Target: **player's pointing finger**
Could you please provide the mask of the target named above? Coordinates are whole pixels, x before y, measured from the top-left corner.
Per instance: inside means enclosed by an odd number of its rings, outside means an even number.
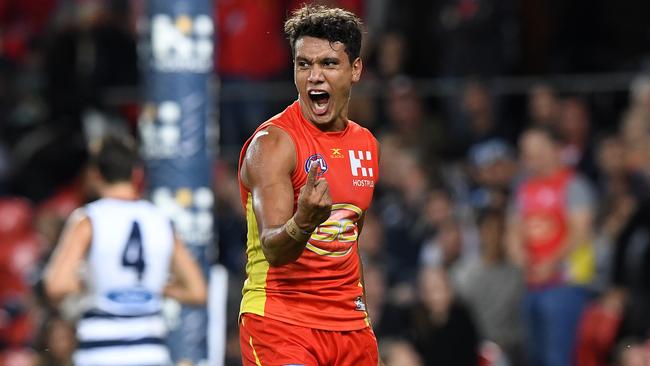
[[[318,168],[318,164],[316,161],[312,161],[308,172],[306,186],[310,189],[314,186]]]

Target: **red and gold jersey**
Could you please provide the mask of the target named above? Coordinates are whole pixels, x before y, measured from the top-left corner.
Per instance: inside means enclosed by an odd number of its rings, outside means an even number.
[[[562,170],[550,177],[531,179],[525,182],[520,188],[518,197],[524,226],[524,235],[526,243],[527,257],[532,266],[548,259],[560,248],[567,235],[567,220],[566,195],[567,186],[574,174],[568,170]]]
[[[296,149],[296,166],[291,177],[294,193],[294,212],[296,208],[300,188],[305,184],[309,167],[314,160],[320,165],[319,176],[327,180],[332,201],[331,216],[314,231],[299,259],[292,263],[276,267],[270,266],[261,249],[257,224],[250,191],[240,182],[241,197],[247,216],[248,235],[247,240],[247,278],[244,284],[241,313],[252,313],[288,323],[319,329],[343,331],[361,329],[368,326],[367,314],[362,298],[363,291],[360,279],[360,260],[357,249],[359,232],[358,222],[370,204],[378,174],[378,153],[376,140],[368,130],[349,120],[344,131],[327,133],[319,130],[303,117],[297,100],[284,111],[262,124],[256,132],[271,126],[279,127],[290,136]],[[250,138],[241,150],[240,167],[251,140]]]
[[[595,266],[595,255],[592,243],[588,241],[582,243],[576,242],[566,243],[570,238],[569,216],[571,209],[571,191],[570,187],[573,183],[578,182],[576,173],[569,169],[563,169],[548,177],[530,179],[522,184],[517,193],[518,206],[522,218],[524,237],[528,263],[526,267],[529,271],[529,284],[540,285],[547,285],[557,283],[585,284],[590,282],[593,278]],[[535,267],[555,257],[562,249],[563,245],[570,245],[570,249],[562,259],[562,264],[553,276],[544,283],[533,281],[530,275]]]

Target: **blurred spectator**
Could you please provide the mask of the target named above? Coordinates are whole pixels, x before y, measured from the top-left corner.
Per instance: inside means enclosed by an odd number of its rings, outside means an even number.
[[[613,261],[613,274],[612,283],[613,287],[608,295],[612,293],[618,294],[617,298],[620,308],[623,308],[623,318],[619,335],[619,340],[630,337],[643,340],[650,339],[650,318],[647,313],[650,306],[650,198],[639,203],[638,207],[622,230],[617,239]]]
[[[599,174],[597,181],[597,188],[599,195],[608,198],[619,198],[627,193],[634,192],[632,190],[630,179],[625,163],[625,147],[622,139],[617,135],[610,135],[602,138],[597,146],[596,157],[596,161]]]
[[[349,104],[349,119],[358,123],[364,127],[372,131],[377,131],[382,122],[378,115],[379,110],[376,104],[376,99],[373,94],[361,92],[363,93],[355,93],[351,96]],[[360,89],[368,90],[372,85],[372,76],[365,73],[368,69],[364,68],[364,76],[357,87]]]
[[[519,51],[517,48],[518,26],[515,20],[515,2],[498,0],[445,0],[436,3],[435,9],[432,17],[428,23],[442,51],[439,60],[439,75],[450,77],[476,75],[483,77],[490,77],[510,71]]]
[[[24,348],[19,348],[17,349],[10,349],[4,352],[0,352],[0,364],[4,366],[38,366],[38,358],[36,353],[30,349]]]
[[[616,239],[620,234],[624,226],[635,209],[636,203],[635,197],[640,193],[644,184],[626,171],[624,157],[624,147],[620,138],[616,135],[603,138],[598,145],[596,158],[599,175],[597,182],[598,193],[601,198],[596,219],[595,243],[596,257],[596,276],[592,287],[600,293],[610,284],[611,270],[611,265]]]
[[[585,310],[580,321],[576,351],[576,366],[602,366],[609,365],[610,356],[614,345],[616,341],[616,336],[620,325],[622,308],[622,296],[615,291],[611,291],[607,295],[602,297],[599,301],[592,302]]]
[[[594,267],[593,240],[593,223],[594,201],[590,187],[586,180],[569,168],[563,166],[561,159],[561,146],[559,137],[550,128],[534,127],[524,132],[520,141],[522,159],[529,175],[517,190],[515,200],[509,212],[509,250],[514,261],[525,268],[527,291],[525,299],[525,317],[531,362],[536,366],[568,366],[572,364],[578,322],[589,295],[584,286],[592,280]]]
[[[414,224],[414,229],[419,233],[419,237],[424,238],[423,247],[427,247],[429,243],[435,241],[435,237],[443,226],[448,223],[456,220],[457,216],[455,204],[452,194],[445,189],[440,187],[436,187],[428,190],[423,200],[423,206],[421,210],[421,214]],[[422,262],[422,249],[420,255],[420,262]]]
[[[24,62],[28,52],[37,38],[41,37],[56,5],[58,0],[3,0],[0,4],[0,29],[2,30],[0,46],[0,57],[5,57],[13,62],[18,63]]]
[[[104,1],[91,0],[78,2],[61,10],[73,13],[68,23],[53,33],[47,44],[45,66],[46,80],[46,92],[51,120],[59,124],[67,123],[78,129],[82,112],[89,106],[104,108],[103,94],[108,87],[125,86],[136,86],[139,79],[135,37],[130,27],[129,2],[124,0]]]
[[[399,339],[387,339],[379,342],[380,356],[385,366],[423,366],[423,364],[420,357],[409,342]]]
[[[555,91],[551,85],[547,84],[536,84],[529,90],[528,97],[528,114],[529,122],[534,125],[541,125],[554,127],[558,124],[560,109],[560,101]]]
[[[454,156],[459,157],[464,156],[469,148],[474,145],[496,137],[509,138],[507,131],[503,130],[502,125],[497,119],[497,113],[494,101],[486,84],[479,80],[474,79],[466,82],[463,87],[460,98],[457,102],[452,101],[453,104],[459,103],[459,109],[457,113],[448,116],[449,120],[451,133],[453,137],[453,144],[449,147]],[[458,108],[454,106],[451,108]]]
[[[467,264],[475,259],[478,255],[478,246],[464,235],[467,231],[463,230],[460,224],[457,220],[451,219],[440,225],[433,239],[425,243],[420,254],[420,262],[422,266],[433,268],[442,268],[447,271],[455,288],[461,280],[463,270]]]
[[[33,213],[31,205],[26,200],[18,198],[5,198],[0,201],[0,350],[4,348],[23,348],[31,345],[36,335],[35,303],[31,286],[36,280],[32,277],[36,272],[37,266],[40,254],[40,245],[39,238],[33,229],[32,224]]]
[[[420,270],[418,292],[420,301],[413,309],[409,326],[412,332],[413,342],[421,356],[425,365],[477,366],[478,362],[479,339],[477,330],[468,310],[456,298],[446,273],[444,269],[424,268]]]
[[[486,210],[480,216],[478,222],[481,241],[481,256],[470,262],[463,268],[461,278],[458,284],[458,290],[459,294],[469,307],[477,322],[481,336],[485,339],[496,343],[505,353],[512,366],[525,365],[523,335],[523,327],[520,310],[524,289],[524,283],[520,269],[507,261],[505,245],[505,219],[502,211]]]
[[[408,44],[403,34],[397,31],[389,31],[379,36],[377,44],[376,67],[376,71],[379,77],[385,80],[389,80],[400,75],[404,75],[406,59],[407,56]]]
[[[405,37],[401,31],[389,30],[383,33],[371,34],[364,34],[361,57],[364,61],[364,70],[362,79],[359,87],[363,90],[371,91],[371,88],[382,90],[388,100],[404,100],[400,105],[405,106],[411,101],[417,109],[410,115],[421,119],[424,109],[421,101],[410,80],[405,73],[405,59],[409,54]],[[393,131],[397,127],[392,114],[392,107],[386,107],[385,101],[376,97],[375,93],[361,93],[352,94],[349,107],[349,118],[374,131]],[[374,37],[378,37],[378,42],[368,43],[373,41]],[[422,121],[414,121],[418,124],[422,124]],[[379,4],[380,8],[386,4]],[[390,0],[379,0],[386,2]],[[408,91],[413,91],[406,95]]]
[[[504,141],[500,139],[492,139],[485,142],[475,145],[469,150],[470,174],[475,185],[470,194],[470,204],[475,209],[487,209],[503,210],[506,208],[513,181],[517,172],[517,165],[515,159],[515,153],[511,147]]]
[[[421,231],[417,230],[414,224],[419,218],[428,191],[429,181],[422,165],[412,151],[400,149],[397,143],[394,147],[388,147],[395,155],[388,157],[386,149],[382,150],[382,155],[387,157],[386,162],[381,161],[394,175],[390,178],[386,172],[381,175],[386,177],[387,184],[376,191],[375,208],[380,219],[383,223],[388,276],[388,280],[391,287],[397,284],[405,285],[399,292],[400,302],[411,302],[413,284],[416,276],[418,257],[423,239]]]
[[[406,153],[400,143],[398,138],[393,134],[384,134],[377,137],[381,147],[380,171],[382,172],[382,179],[378,189],[389,190],[394,190],[399,184],[401,180],[399,175],[401,167],[400,164]]]
[[[589,177],[596,177],[595,164],[593,160],[593,147],[591,141],[591,125],[588,107],[584,101],[575,97],[570,97],[565,99],[561,102],[560,117],[556,126],[564,144],[562,151],[562,161],[567,165],[573,167]]]
[[[12,192],[26,197],[37,203],[42,201],[55,194],[57,190],[64,185],[71,183],[79,174],[86,160],[86,142],[81,131],[67,127],[55,125],[38,127],[24,136],[14,143],[14,168],[11,183]]]
[[[476,80],[471,80],[466,83],[462,97],[462,112],[465,114],[469,124],[469,131],[472,141],[477,142],[491,136],[495,132],[496,124],[492,100],[487,87],[484,83]]]
[[[255,82],[278,80],[288,72],[291,58],[289,48],[283,33],[283,21],[288,9],[285,1],[281,0],[258,1],[252,0],[224,0],[215,2],[215,19],[218,29],[218,58],[215,62],[222,86],[235,88],[241,93],[238,99],[222,99],[220,103],[220,133],[221,145],[226,148],[238,151],[241,145],[257,126],[273,115],[272,106],[267,99],[259,95],[248,95],[247,89],[255,90]]]
[[[645,115],[650,114],[650,74],[645,73],[638,76],[634,79],[630,85],[630,107],[633,109],[637,109],[641,110]]]
[[[388,87],[388,99],[386,104],[387,116],[386,131],[382,131],[382,134],[393,134],[402,148],[411,149],[433,166],[437,163],[435,160],[441,148],[443,142],[442,138],[444,135],[440,125],[435,119],[430,116],[423,102],[410,79],[404,76],[399,76],[390,80]]]
[[[650,133],[650,112],[645,111],[641,108],[629,107],[623,114],[620,127],[621,136],[626,145],[629,144],[634,144],[641,143],[644,137]]]
[[[626,168],[630,173],[643,179],[647,182],[650,181],[650,164],[646,163],[650,160],[650,113],[644,111],[641,109],[638,108],[634,109],[629,109],[625,112],[620,128],[621,135],[625,148],[624,157]],[[647,191],[642,194],[647,194]]]
[[[385,261],[385,244],[384,239],[385,235],[382,223],[374,210],[371,209],[365,212],[364,217],[362,233],[359,238],[358,244],[364,259],[367,259],[376,263],[381,263]]]
[[[393,305],[387,295],[387,288],[386,275],[380,264],[372,261],[364,261],[363,265],[364,273],[364,286],[366,297],[368,311],[372,324],[374,332],[378,340],[388,337],[404,336],[408,333],[404,325],[407,320],[405,315],[406,311],[403,307]],[[364,233],[365,231],[365,222],[364,224]]]

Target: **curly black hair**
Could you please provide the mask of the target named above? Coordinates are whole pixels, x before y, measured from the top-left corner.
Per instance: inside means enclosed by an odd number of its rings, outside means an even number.
[[[331,42],[342,42],[345,46],[345,51],[348,56],[351,64],[360,54],[362,35],[362,23],[360,19],[351,12],[340,8],[331,8],[320,5],[306,5],[301,8],[294,11],[291,17],[285,22],[284,29],[286,35],[289,40],[293,55],[295,56],[295,43],[300,37],[307,36],[318,38],[325,39]]]

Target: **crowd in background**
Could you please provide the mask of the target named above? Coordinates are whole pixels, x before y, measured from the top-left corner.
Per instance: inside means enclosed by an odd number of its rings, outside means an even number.
[[[352,9],[365,20],[364,75],[350,103],[350,118],[371,129],[382,145],[380,180],[360,238],[370,316],[386,366],[447,365],[560,365],[542,355],[549,345],[540,340],[564,339],[578,366],[641,366],[650,363],[650,200],[650,80],[647,56],[648,26],[645,18],[650,2],[453,0],[406,3],[392,0],[333,0],[324,2]],[[87,140],[109,130],[136,134],[139,109],[138,90],[142,78],[137,59],[137,19],[143,12],[146,1],[0,0],[0,365],[69,365],[75,342],[72,322],[43,299],[39,276],[68,215],[87,200],[83,169]],[[245,262],[245,223],[238,192],[236,165],[240,146],[258,124],[278,112],[295,97],[260,96],[252,91],[265,83],[291,83],[290,50],[281,32],[284,15],[303,1],[220,0],[215,2],[218,48],[215,69],[221,91],[250,90],[251,97],[222,95],[219,105],[220,151],[214,164],[219,257],[214,259],[227,267],[230,272],[227,365],[239,365],[237,314]],[[550,195],[564,232],[575,242],[547,269],[532,260],[545,254],[522,256],[523,230],[542,234],[557,229],[544,222],[524,223],[531,211],[526,196],[544,183],[561,193],[559,202]],[[576,73],[628,72],[637,74],[625,90],[600,86],[598,90],[567,91],[555,76]],[[495,77],[533,74],[543,76],[510,94],[500,93]],[[559,319],[555,328],[553,310],[545,307],[549,298],[576,319]],[[434,78],[450,88],[431,92],[418,80]],[[580,291],[555,295],[545,290],[560,286]],[[557,180],[539,182],[545,168],[557,174]],[[574,220],[581,229],[571,237]]]

